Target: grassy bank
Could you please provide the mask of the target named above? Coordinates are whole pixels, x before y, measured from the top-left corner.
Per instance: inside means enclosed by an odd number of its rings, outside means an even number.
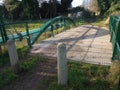
[[[113,83],[108,80],[109,68],[111,67],[107,66],[103,66],[88,64],[83,63],[69,62],[68,67],[68,85],[66,86],[62,86],[57,84],[57,76],[55,77],[53,77],[52,81],[44,81],[41,86],[41,84],[39,84],[39,86],[38,90],[41,90],[42,86],[43,88],[45,84],[46,86],[47,84],[48,88],[47,90],[114,90],[114,86],[113,88],[112,84]]]

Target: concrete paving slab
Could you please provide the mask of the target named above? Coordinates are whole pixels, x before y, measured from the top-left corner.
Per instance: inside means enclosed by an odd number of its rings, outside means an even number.
[[[68,60],[73,60],[83,62],[95,64],[106,65],[111,65],[112,49],[111,43],[109,42],[110,38],[109,32],[107,28],[103,27],[101,28],[96,26],[90,25],[83,25],[78,27],[70,29],[57,35],[56,34],[54,38],[51,38],[44,40],[39,43],[33,45],[33,47],[30,51],[31,54],[40,54],[44,55],[48,57],[52,57],[56,58],[57,56],[57,44],[60,42],[62,42],[66,44],[67,50],[67,56]]]

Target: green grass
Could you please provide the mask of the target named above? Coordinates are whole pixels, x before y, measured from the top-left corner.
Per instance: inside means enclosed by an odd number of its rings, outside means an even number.
[[[54,79],[48,86],[48,90],[115,90],[112,87],[111,83],[112,82],[108,81],[107,76],[109,72],[109,68],[111,67],[105,66],[100,66],[88,64],[80,63],[73,62],[69,62],[68,67],[68,85],[66,86],[62,86],[57,84],[57,79]]]
[[[15,72],[11,69],[13,68],[8,67],[6,68],[1,71],[0,72],[0,89],[2,89],[5,85],[9,85],[14,81],[19,78],[19,73],[18,74],[14,73]],[[43,60],[43,58],[39,56],[34,56],[29,58],[25,61],[20,63],[21,72],[20,73],[25,73],[33,70],[34,67],[38,64],[40,60]]]
[[[26,46],[19,48],[18,46],[17,50],[19,59],[20,58],[24,58],[27,54],[30,48],[28,47],[30,46]]]
[[[21,63],[20,66],[23,72],[24,70],[26,72],[27,71],[31,71],[33,68],[34,67],[37,65],[40,60],[43,60],[43,58],[39,56],[34,56],[30,58],[26,61]]]
[[[91,24],[93,24],[93,25],[101,27],[108,27],[108,24],[104,23],[106,22],[106,19],[99,19],[101,20],[97,20]],[[108,21],[108,23],[109,23],[109,22]]]
[[[7,30],[8,33],[12,32],[10,33],[16,33],[15,30],[15,28],[18,32],[22,32],[26,31],[26,23],[24,23],[20,22],[22,23],[8,25],[5,26]],[[43,21],[39,22],[40,21],[36,22],[29,22],[28,25],[29,30],[35,29],[36,28],[40,28],[44,23],[44,21],[42,22]]]
[[[9,62],[9,58],[8,51],[6,47],[5,47],[1,50],[0,57],[0,67],[5,65],[5,64]]]
[[[0,73],[0,89],[4,88],[2,87],[9,84],[17,78],[18,78],[18,75],[14,73],[12,69],[11,68],[7,68],[1,72]]]
[[[10,68],[6,68],[2,71],[0,71],[0,88],[4,87],[4,86],[9,84],[17,78],[20,76],[16,74],[12,71],[12,69]],[[21,66],[22,71],[29,71],[35,67],[39,61],[40,60],[43,58],[39,57],[33,57],[31,58],[27,58],[27,60],[24,60],[26,61],[20,63],[20,68]],[[18,55],[20,59],[26,59],[27,54],[29,50],[29,47],[25,45],[27,44],[26,41],[27,40],[24,40],[21,42],[18,41],[16,42]],[[4,53],[2,53],[0,58],[3,60],[0,60],[0,67],[2,67],[9,63],[9,57],[8,52],[6,47],[4,50]],[[37,40],[41,40],[51,37],[50,33],[52,32],[46,32],[46,37],[44,34],[40,36],[41,37]],[[19,25],[17,25],[14,27],[18,29],[16,30],[20,30],[24,31],[25,29],[23,28],[25,28],[23,24]],[[61,28],[57,28],[59,29],[54,30],[54,34],[57,34],[65,30],[64,29],[63,27]],[[33,24],[29,24],[30,29],[35,28],[36,28],[40,25],[36,24],[36,26]],[[72,27],[71,23],[69,27],[69,24],[66,29],[68,29]],[[78,22],[79,25],[83,23],[84,22],[80,23],[82,22]],[[61,89],[61,87],[59,86],[57,87]],[[45,83],[48,81],[44,82]]]
[[[4,49],[4,51],[0,56],[1,60],[0,58],[0,67],[4,66],[9,63],[10,63],[9,58],[9,56],[8,51],[6,46]],[[23,46],[19,46],[18,48],[17,46],[17,50],[19,59],[21,59],[25,57],[29,50],[29,47],[27,46],[21,47]]]

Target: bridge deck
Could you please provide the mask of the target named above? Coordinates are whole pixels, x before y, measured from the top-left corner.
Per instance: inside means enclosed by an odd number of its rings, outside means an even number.
[[[47,56],[54,57],[58,56],[56,55],[57,49],[57,43],[62,42],[64,42],[66,44],[67,48],[67,56],[68,60],[72,60],[84,62],[88,63],[104,65],[110,65],[111,63],[112,51],[112,47],[110,41],[109,43],[110,37],[109,32],[107,28],[102,28],[90,25],[84,25],[76,28],[71,28],[73,29],[68,30],[57,35],[54,38],[50,38],[46,40],[42,41],[39,43],[33,45],[33,47],[30,52],[32,54],[39,54],[37,53]]]

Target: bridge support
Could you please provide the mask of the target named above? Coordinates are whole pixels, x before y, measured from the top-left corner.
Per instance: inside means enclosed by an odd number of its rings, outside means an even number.
[[[59,43],[57,47],[57,51],[58,49],[57,54],[57,62],[58,76],[58,84],[61,85],[67,85],[67,65],[66,52],[66,45],[62,43]]]
[[[13,40],[8,40],[7,44],[8,48],[9,58],[10,56],[10,62],[13,69],[15,73],[18,73],[20,70],[19,61],[17,52],[15,44],[15,41]]]

